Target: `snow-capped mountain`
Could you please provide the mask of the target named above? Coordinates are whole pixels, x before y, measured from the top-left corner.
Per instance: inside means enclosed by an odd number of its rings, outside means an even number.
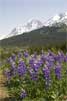
[[[13,36],[14,36],[25,33],[25,32],[29,32],[36,29],[43,27],[43,23],[41,21],[37,20],[32,20],[30,21],[22,26],[22,25],[17,27],[13,29],[11,33],[8,35],[7,34],[7,38]]]
[[[33,30],[38,29],[44,26],[55,26],[57,24],[63,23],[67,25],[67,12],[59,14],[57,14],[53,17],[47,21],[45,22],[47,23],[44,23],[38,20],[34,20],[34,19],[29,21],[29,22],[25,24],[22,26],[22,25],[17,27],[12,30],[12,32],[6,37],[9,37],[17,35],[22,34],[26,32],[29,32]]]
[[[2,39],[14,36],[22,34],[26,32],[28,32],[32,31],[36,29],[38,29],[44,26],[54,26],[62,24],[62,23],[67,25],[67,12],[64,13],[58,14],[57,14],[48,20],[49,21],[44,22],[44,23],[38,20],[33,19],[33,20],[28,21],[26,24],[18,26],[12,30],[10,34],[9,33],[6,37],[2,37],[1,35],[0,39]]]
[[[67,12],[59,14],[57,14],[46,22],[44,25],[47,26],[55,26],[57,24],[58,25],[62,24],[62,23],[67,25]]]

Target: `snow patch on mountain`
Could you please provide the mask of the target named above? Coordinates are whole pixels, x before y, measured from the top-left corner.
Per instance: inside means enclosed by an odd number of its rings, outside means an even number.
[[[25,32],[29,32],[36,29],[43,27],[43,23],[41,21],[37,20],[33,20],[35,19],[28,21],[28,23],[27,23],[22,26],[23,25],[18,26],[12,30],[12,31],[7,37],[7,38],[13,36],[19,35],[25,33]]]
[[[56,24],[60,24],[58,25],[62,24],[62,23],[67,25],[67,12],[64,13],[58,14],[57,14],[46,22],[44,25],[47,26],[55,26]]]

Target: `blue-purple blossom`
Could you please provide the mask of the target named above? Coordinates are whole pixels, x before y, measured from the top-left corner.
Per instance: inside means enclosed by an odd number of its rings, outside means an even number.
[[[43,64],[43,62],[41,58],[40,61],[39,59],[37,64],[40,66],[44,65]]]
[[[31,60],[29,62],[31,69],[32,67],[34,71],[37,72],[40,67],[42,66],[43,62],[41,59],[37,60],[38,59],[31,58]]]
[[[29,55],[28,51],[25,51],[23,54],[23,55],[26,59]]]
[[[47,88],[50,86],[51,82],[50,71],[48,67],[44,67],[46,68],[43,68],[43,72],[45,80],[45,84]]]
[[[31,79],[32,80],[37,81],[38,77],[37,76],[37,72],[33,71],[33,69],[30,69],[29,71]]]
[[[49,80],[50,78],[50,69],[49,71],[48,67],[44,67],[46,68],[43,68],[43,73],[46,80]]]
[[[54,62],[55,60],[54,61],[54,56],[48,56],[48,61]]]
[[[57,79],[61,79],[61,65],[59,64],[57,64],[55,68],[55,74],[57,78]]]
[[[32,67],[35,72],[37,72],[40,66],[41,65],[39,65],[36,63],[34,63]]]
[[[11,56],[13,61],[16,61],[16,55],[15,54],[11,54],[13,55]]]
[[[57,60],[59,63],[64,62],[64,57],[65,59],[64,53],[59,51],[57,56]]]
[[[48,57],[44,54],[41,55],[41,59],[44,63],[46,61],[46,57]]]
[[[30,65],[34,63],[35,59],[33,58],[32,57],[29,61],[29,63]]]
[[[25,63],[23,61],[19,61],[19,65],[18,66],[17,71],[20,77],[21,76],[22,76],[26,73],[27,69]]]
[[[51,69],[53,68],[54,64],[53,62],[49,61],[50,62],[46,61],[46,63],[45,63],[48,68]]]

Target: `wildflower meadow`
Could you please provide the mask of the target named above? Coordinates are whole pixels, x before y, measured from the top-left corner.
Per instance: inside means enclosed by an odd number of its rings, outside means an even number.
[[[48,51],[42,50],[41,50],[39,54],[36,51],[31,54],[28,50],[26,50],[22,52],[21,51],[17,53],[18,54],[12,53],[6,60],[6,64],[2,67],[4,75],[5,75],[6,79],[6,85],[8,89],[9,95],[9,96],[14,98],[15,100],[13,101],[66,101],[67,97],[67,53],[62,51],[63,50],[56,51],[46,50]]]

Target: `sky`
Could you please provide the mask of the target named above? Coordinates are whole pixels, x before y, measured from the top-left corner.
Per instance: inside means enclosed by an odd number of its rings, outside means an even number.
[[[42,20],[44,22],[48,20],[50,18],[56,14],[67,12],[67,0],[0,0],[0,37],[3,36],[8,35],[12,30],[12,29],[21,24],[23,25],[25,23],[29,20],[31,19],[35,19]]]

